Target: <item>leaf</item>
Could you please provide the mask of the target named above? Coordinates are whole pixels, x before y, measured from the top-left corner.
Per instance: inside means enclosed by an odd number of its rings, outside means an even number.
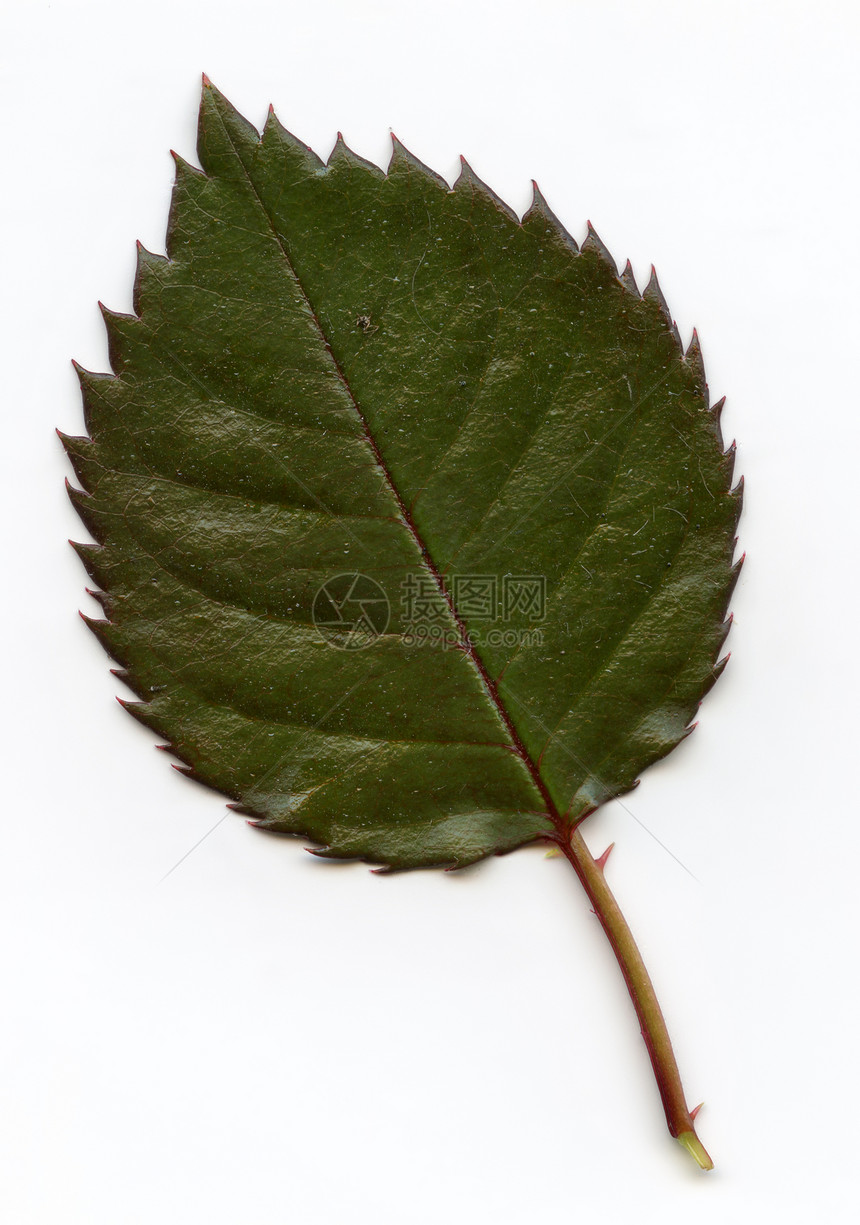
[[[396,141],[387,174],[354,155],[340,138],[325,165],[270,114],[262,137],[204,79],[196,170],[178,156],[165,259],[139,247],[133,316],[104,312],[114,374],[81,373],[88,437],[63,439],[82,489],[70,495],[97,544],[76,546],[99,591],[107,619],[89,623],[141,700],[126,708],[164,738],[191,776],[223,792],[263,829],[310,838],[325,857],[364,859],[387,869],[461,865],[541,839],[558,843],[570,859],[582,818],[635,785],[642,770],[675,748],[720,670],[741,491],[731,489],[733,451],[724,452],[695,334],[685,354],[654,276],[640,297],[629,264],[621,275],[592,228],[580,251],[536,191],[522,222],[464,165],[452,190]]]

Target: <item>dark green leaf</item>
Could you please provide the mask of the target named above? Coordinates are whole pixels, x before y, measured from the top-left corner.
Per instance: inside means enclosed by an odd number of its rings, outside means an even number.
[[[113,376],[81,372],[89,437],[64,439],[83,490],[71,496],[98,544],[77,547],[100,592],[107,619],[90,623],[141,700],[128,710],[164,737],[194,777],[220,790],[267,829],[306,836],[328,854],[398,867],[465,864],[566,829],[607,799],[631,789],[642,770],[675,747],[719,671],[739,503],[695,339],[684,355],[655,278],[640,297],[628,265],[621,277],[593,230],[580,251],[538,194],[521,223],[465,165],[452,190],[396,142],[387,174],[361,160],[339,140],[326,165],[270,117],[262,137],[206,82],[200,113],[199,172],[178,158],[165,259],[140,249],[133,317],[105,312]]]

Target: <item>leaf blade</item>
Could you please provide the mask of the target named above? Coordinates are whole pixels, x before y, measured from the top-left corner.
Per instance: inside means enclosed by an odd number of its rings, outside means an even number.
[[[592,232],[580,253],[538,196],[521,224],[467,166],[451,191],[398,144],[387,176],[338,143],[326,167],[270,116],[262,137],[207,83],[200,106],[200,173],[178,159],[166,261],[140,249],[134,317],[106,314],[115,379],[82,374],[91,441],[66,442],[85,492],[74,502],[101,546],[84,560],[107,595],[108,623],[94,628],[144,701],[131,712],[165,736],[196,777],[226,792],[266,828],[312,837],[332,856],[357,856],[395,867],[459,864],[544,836],[632,786],[642,769],[676,745],[713,679],[725,627],[737,506],[697,352],[684,358],[654,282],[639,300]],[[371,654],[335,654],[313,628],[312,595],[337,566],[365,566],[394,593],[416,573],[442,591],[441,623],[461,649],[431,650],[404,645],[401,609]],[[479,624],[455,606],[450,590],[459,576],[532,573],[543,576],[549,594],[541,641],[522,641],[528,618],[511,618],[514,644],[473,646]]]

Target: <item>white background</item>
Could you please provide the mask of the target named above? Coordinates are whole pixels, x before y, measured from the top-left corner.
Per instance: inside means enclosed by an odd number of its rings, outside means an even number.
[[[375,0],[33,3],[8,6],[2,45],[4,520],[5,797],[1,859],[0,1195],[13,1225],[355,1225],[554,1225],[576,1220],[715,1223],[849,1219],[856,1198],[858,1054],[857,592],[858,14],[849,3],[494,0]],[[118,704],[106,657],[75,616],[86,577],[65,538],[86,538],[61,489],[67,466],[52,429],[83,430],[71,355],[97,371],[108,361],[96,300],[130,311],[135,238],[162,252],[175,148],[193,161],[200,70],[259,127],[271,100],[284,123],[325,156],[339,127],[356,151],[385,165],[391,127],[416,154],[451,180],[461,151],[500,195],[522,212],[532,176],[577,239],[588,218],[643,285],[653,260],[685,341],[698,325],[714,398],[727,393],[726,438],[736,435],[749,498],[740,533],[749,558],[734,601],[733,658],[692,736],[625,801],[593,817],[585,831],[595,853],[617,840],[609,874],[658,986],[691,1103],[706,1099],[699,1130],[718,1167],[704,1176],[668,1137],[634,1016],[617,969],[568,865],[533,848],[459,874],[371,875],[366,866],[315,862],[299,842],[262,836],[225,811],[219,797],[183,780]]]

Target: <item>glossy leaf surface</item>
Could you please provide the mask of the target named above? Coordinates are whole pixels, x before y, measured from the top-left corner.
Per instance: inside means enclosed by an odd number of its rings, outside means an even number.
[[[224,793],[266,829],[308,837],[326,854],[401,867],[465,864],[571,826],[605,800],[631,789],[642,770],[676,746],[719,670],[739,502],[694,338],[685,356],[654,278],[640,297],[628,266],[622,276],[592,230],[580,251],[538,194],[521,223],[465,166],[453,190],[396,143],[387,174],[358,158],[339,141],[326,165],[270,117],[261,137],[207,81],[202,96],[198,150],[202,173],[179,159],[165,258],[140,250],[133,317],[105,312],[113,374],[81,373],[88,437],[64,439],[83,491],[71,495],[96,544],[78,546],[108,619],[90,623],[140,699],[130,711],[164,738],[192,775]]]

